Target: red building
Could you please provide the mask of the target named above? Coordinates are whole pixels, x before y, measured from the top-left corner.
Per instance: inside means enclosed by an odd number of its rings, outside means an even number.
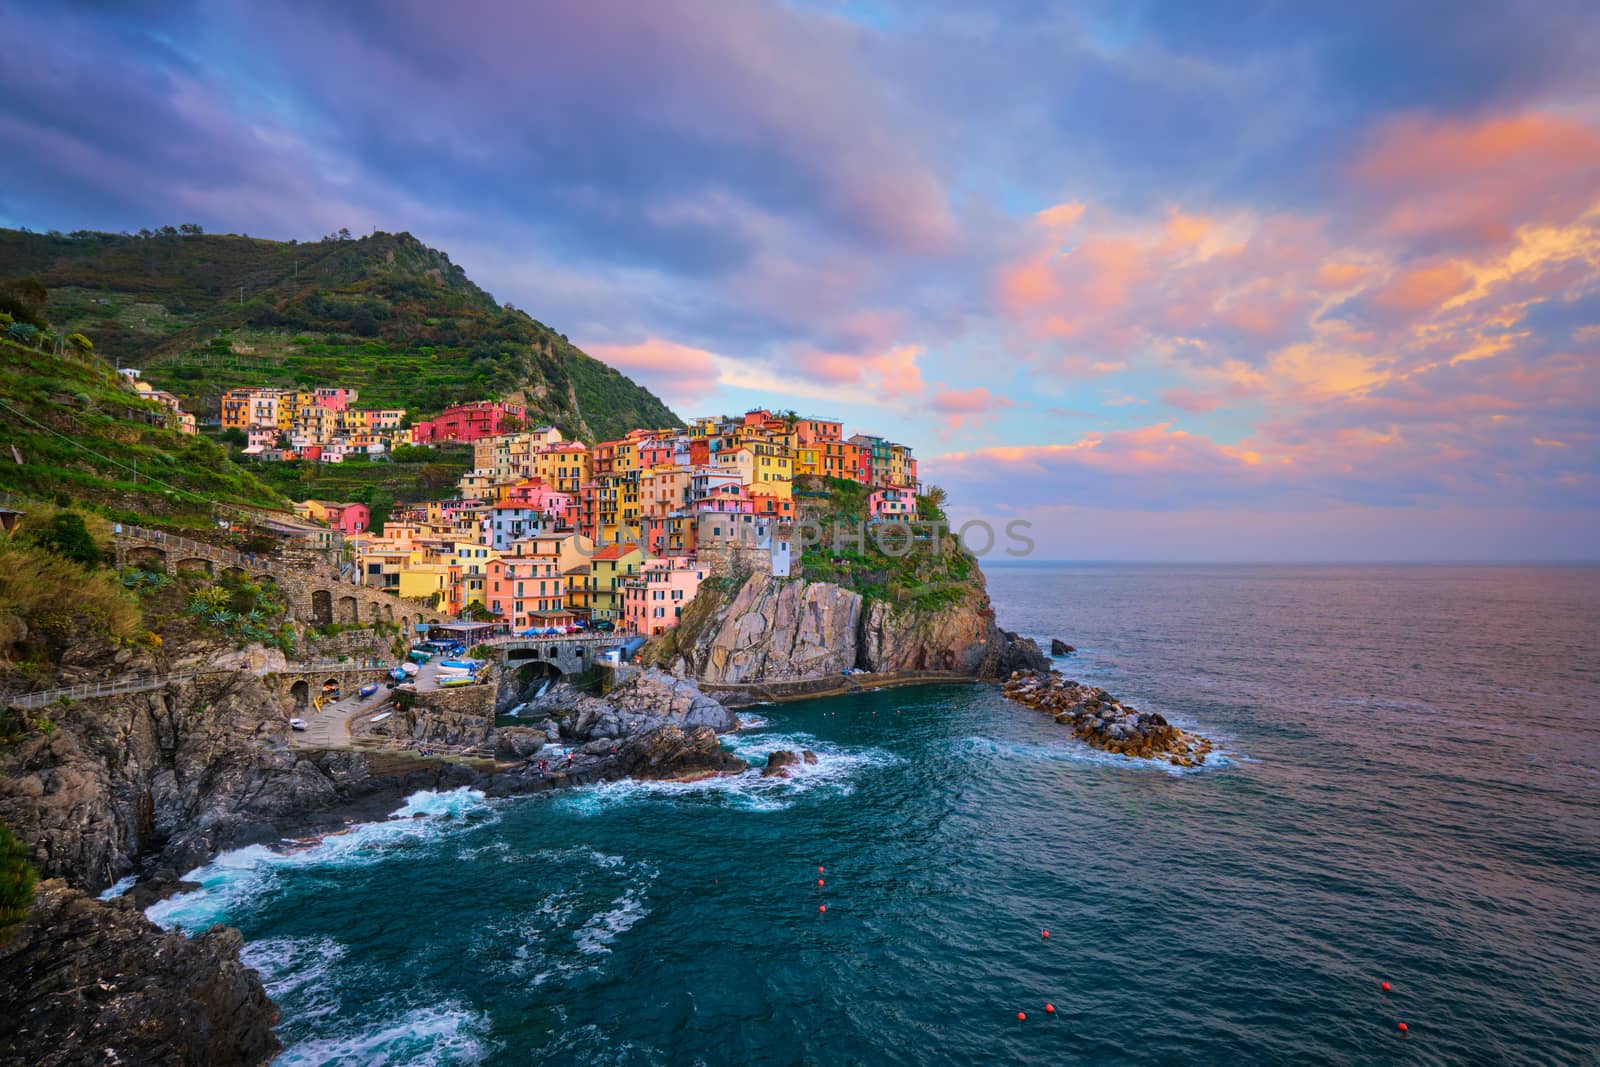
[[[415,424],[412,428],[412,440],[417,443],[428,443],[440,441],[454,441],[469,442],[511,431],[505,420],[511,419],[520,425],[525,417],[525,409],[521,405],[497,401],[482,401],[448,408],[435,418]]]

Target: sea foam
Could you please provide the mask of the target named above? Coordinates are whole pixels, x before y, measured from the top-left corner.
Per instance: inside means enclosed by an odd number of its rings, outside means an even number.
[[[210,863],[187,873],[184,879],[200,883],[201,888],[157,902],[145,911],[148,918],[164,927],[194,931],[223,920],[277,884],[280,871],[293,867],[362,867],[381,862],[455,828],[467,814],[489,815],[482,791],[460,788],[443,792],[427,790],[412,794],[386,821],[358,824],[344,832],[324,836],[308,846],[281,852],[260,844],[221,853]]]
[[[488,1015],[452,1001],[400,1011],[355,1027],[353,1031],[336,1037],[314,1038],[289,1045],[274,1063],[283,1066],[342,1064],[355,1065],[404,1063],[416,1067],[480,1062],[498,1048],[488,1037],[491,1025]]]
[[[565,810],[590,817],[617,806],[645,799],[671,799],[687,802],[716,803],[754,812],[783,811],[813,791],[834,795],[850,795],[855,781],[863,773],[897,764],[901,758],[879,748],[852,749],[821,741],[805,732],[748,734],[740,732],[722,738],[725,748],[752,763],[750,770],[734,775],[716,776],[688,782],[621,780],[570,790],[553,799]],[[789,768],[790,777],[761,778],[761,768],[770,754],[780,749],[798,752],[809,749],[818,757],[815,764],[800,762]]]

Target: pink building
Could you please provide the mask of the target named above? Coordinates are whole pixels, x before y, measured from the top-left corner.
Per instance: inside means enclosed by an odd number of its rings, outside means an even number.
[[[704,496],[693,502],[692,509],[697,512],[739,514],[753,514],[755,510],[755,502],[745,486],[736,484],[722,484],[709,487]]]
[[[428,443],[440,441],[454,441],[469,442],[507,432],[507,419],[520,423],[526,412],[521,405],[496,401],[481,401],[448,408],[432,420],[417,423],[412,428],[413,443]]]
[[[574,494],[557,491],[536,478],[516,485],[509,490],[505,503],[522,505],[544,513],[553,519],[558,529],[575,529],[577,517],[577,504]]]
[[[314,390],[315,404],[333,411],[345,411],[357,398],[357,391],[353,389],[329,387],[321,387]]]
[[[875,490],[869,497],[869,511],[872,520],[906,521],[912,516],[914,503],[910,490],[893,488]]]
[[[352,503],[324,504],[326,519],[329,526],[343,534],[357,534],[367,531],[370,526],[370,510],[366,504]]]
[[[648,470],[659,466],[673,463],[675,445],[671,440],[656,438],[639,441],[638,449],[641,469]]]
[[[644,562],[639,576],[627,582],[624,588],[624,625],[634,633],[655,636],[676,626],[685,606],[695,595],[701,582],[709,575],[709,569],[691,556],[674,556],[648,559]]]

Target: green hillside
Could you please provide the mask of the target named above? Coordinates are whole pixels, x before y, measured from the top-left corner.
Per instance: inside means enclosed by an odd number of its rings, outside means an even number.
[[[558,332],[512,307],[500,305],[445,256],[404,233],[298,243],[229,235],[205,235],[169,229],[137,236],[99,233],[43,234],[0,229],[0,285],[36,277],[49,294],[44,316],[61,332],[80,331],[93,338],[97,351],[125,366],[143,367],[144,379],[181,397],[203,420],[216,415],[221,391],[240,385],[344,385],[359,389],[361,406],[405,407],[424,418],[450,404],[521,392],[533,422],[555,424],[571,436],[591,440],[615,437],[636,426],[679,426],[682,422],[649,391],[579,350]]]
[[[56,354],[0,338],[0,491],[21,497],[92,505],[111,519],[200,529],[212,525],[214,503],[286,508],[284,497],[229,459],[225,450],[214,442],[168,429],[162,407],[132,392],[109,364],[94,355]]]

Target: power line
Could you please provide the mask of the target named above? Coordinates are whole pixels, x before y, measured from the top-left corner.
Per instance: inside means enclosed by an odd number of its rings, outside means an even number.
[[[98,452],[79,441],[45,424],[18,410],[4,400],[0,400],[0,406],[20,419],[65,441],[74,447],[107,463],[133,473],[136,482],[139,476],[136,465],[132,466]],[[170,492],[208,503],[214,507],[234,512],[246,518],[254,518],[253,512],[215,500],[201,493],[176,486],[146,473],[145,480],[165,488]]]

